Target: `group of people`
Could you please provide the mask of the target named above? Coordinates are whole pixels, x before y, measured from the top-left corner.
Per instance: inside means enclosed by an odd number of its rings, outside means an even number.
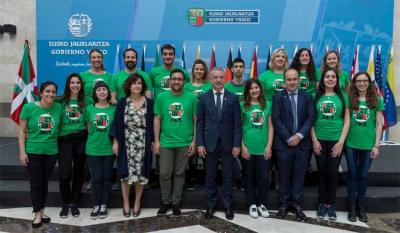
[[[306,216],[302,209],[304,180],[307,167],[312,155],[316,158],[319,181],[319,203],[316,216],[322,219],[327,215],[330,220],[336,220],[335,201],[339,167],[342,155],[346,156],[348,168],[348,181],[349,221],[367,221],[365,210],[365,198],[368,171],[372,161],[378,156],[382,129],[381,114],[384,109],[382,99],[377,96],[371,77],[365,72],[358,72],[351,81],[349,75],[340,69],[340,56],[333,50],[325,54],[321,69],[316,68],[311,51],[306,48],[298,50],[289,68],[287,52],[281,48],[274,51],[270,61],[270,69],[261,74],[258,79],[244,80],[245,62],[240,58],[233,59],[233,79],[225,82],[225,71],[221,68],[215,68],[209,72],[206,63],[200,59],[195,60],[190,77],[186,71],[174,66],[175,48],[167,43],[161,49],[163,64],[152,69],[148,74],[136,68],[138,53],[131,47],[123,52],[126,68],[113,76],[104,70],[103,55],[99,49],[92,49],[89,54],[91,65],[90,70],[80,73],[72,73],[67,77],[63,94],[56,98],[57,85],[50,81],[43,82],[40,88],[40,101],[25,104],[20,115],[19,139],[20,161],[29,174],[31,195],[34,215],[32,227],[38,227],[51,220],[44,212],[48,189],[48,181],[57,161],[59,168],[59,186],[63,204],[59,216],[65,218],[70,215],[77,218],[80,214],[78,207],[82,187],[86,159],[90,166],[93,200],[92,218],[106,218],[108,214],[107,208],[112,184],[111,180],[113,165],[116,160],[123,198],[122,214],[127,217],[140,215],[142,193],[145,185],[149,182],[152,166],[158,170],[162,205],[156,214],[163,215],[172,209],[172,216],[179,216],[187,166],[189,167],[189,186],[196,176],[197,162],[201,156],[204,164],[207,199],[205,219],[212,219],[215,211],[217,196],[216,178],[220,161],[223,181],[222,186],[222,198],[226,219],[234,219],[233,202],[234,175],[239,165],[244,181],[245,195],[251,217],[268,217],[267,201],[269,171],[274,162],[279,174],[280,207],[276,217],[284,219],[289,212],[294,212],[298,221],[306,221]],[[130,187],[133,183],[135,191],[135,199],[133,209],[129,201]]]

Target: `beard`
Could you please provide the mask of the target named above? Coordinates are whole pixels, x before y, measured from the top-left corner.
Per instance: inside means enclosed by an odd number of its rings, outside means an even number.
[[[125,61],[125,65],[128,69],[132,69],[136,68],[137,63],[133,61],[127,61],[126,63]]]

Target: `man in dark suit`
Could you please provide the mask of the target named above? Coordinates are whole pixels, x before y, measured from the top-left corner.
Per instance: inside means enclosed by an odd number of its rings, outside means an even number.
[[[208,200],[205,218],[208,220],[212,218],[214,213],[217,195],[216,182],[217,166],[218,158],[221,158],[222,164],[223,190],[223,204],[225,208],[226,219],[230,220],[234,218],[234,213],[232,209],[233,179],[233,170],[236,156],[239,156],[242,137],[240,105],[236,95],[224,89],[225,77],[225,71],[221,68],[214,68],[210,74],[210,78],[213,88],[208,92],[202,95],[199,100],[198,105],[196,129],[196,138],[198,154],[205,158],[206,185]]]
[[[296,214],[297,221],[305,221],[306,217],[302,210],[301,205],[303,198],[304,177],[312,147],[310,132],[315,119],[315,110],[311,95],[299,88],[299,75],[296,69],[288,69],[284,74],[286,89],[278,93],[273,97],[272,116],[275,134],[274,139],[273,146],[277,154],[279,172],[280,186],[279,186],[281,206],[278,213],[278,218],[285,218],[289,210]]]

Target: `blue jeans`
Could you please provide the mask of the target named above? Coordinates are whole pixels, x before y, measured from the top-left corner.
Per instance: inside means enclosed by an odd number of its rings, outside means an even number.
[[[112,187],[112,183],[111,179],[114,160],[114,156],[88,156],[91,168],[91,174],[92,190],[94,206],[107,205]]]
[[[370,167],[373,160],[370,157],[371,150],[361,150],[350,148],[346,148],[346,156],[348,169],[347,186],[348,198],[350,203],[355,203],[356,197],[360,201],[364,201],[366,192],[368,172]]]

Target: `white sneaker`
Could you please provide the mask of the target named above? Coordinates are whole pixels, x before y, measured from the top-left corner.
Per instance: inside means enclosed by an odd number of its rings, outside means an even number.
[[[257,207],[257,208],[259,212],[262,217],[268,218],[270,214],[269,213],[267,209],[264,205],[261,204],[261,205]]]
[[[249,213],[250,217],[255,218],[257,218],[259,216],[257,210],[257,206],[254,204],[250,206],[249,209]]]

